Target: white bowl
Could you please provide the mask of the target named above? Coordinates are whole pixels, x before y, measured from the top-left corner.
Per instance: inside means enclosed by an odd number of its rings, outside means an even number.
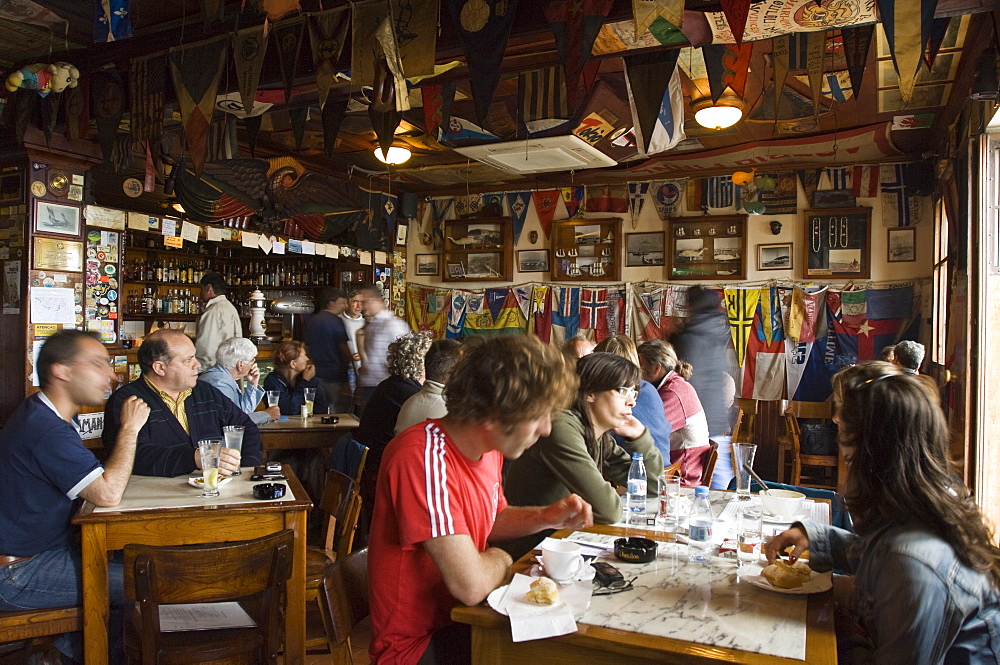
[[[760,491],[761,501],[765,509],[773,515],[777,516],[792,517],[798,517],[802,512],[805,495],[799,492],[787,490],[773,489]]]

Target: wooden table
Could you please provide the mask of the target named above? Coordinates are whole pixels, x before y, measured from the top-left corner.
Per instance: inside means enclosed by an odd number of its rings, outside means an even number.
[[[836,665],[837,660],[832,591],[808,596],[806,613],[805,661],[735,649],[722,645],[731,641],[735,630],[710,644],[594,625],[578,621],[578,632],[558,637],[517,643],[512,643],[510,621],[484,604],[472,607],[458,606],[452,610],[452,620],[470,625],[472,630],[472,657],[474,665],[501,664],[517,662],[546,663],[585,662],[600,663],[622,661],[631,665],[661,663],[744,663],[753,665],[802,664]],[[769,616],[781,608],[781,604],[802,596],[787,596],[759,589],[741,581],[738,589],[728,588],[731,615],[722,616],[723,625],[728,626],[734,617],[741,613],[744,624],[758,616]],[[665,561],[662,566],[683,577],[672,590],[685,601],[686,620],[701,619],[700,611],[707,611],[713,592],[713,586],[699,583],[699,564],[686,563],[686,554],[679,554],[672,563]],[[661,616],[653,615],[638,597],[638,584],[636,590],[610,596],[593,597],[590,612],[629,614],[634,606],[637,624],[677,621],[667,608]],[[594,526],[585,531],[613,535],[642,535],[664,540],[666,535],[615,526]],[[530,553],[514,564],[514,572],[523,572],[531,565]],[[612,560],[612,564],[620,568],[627,579],[631,577],[628,565]],[[735,574],[735,564],[719,559],[710,565],[717,567],[730,565]],[[561,531],[555,537],[566,537],[570,531]]]
[[[338,424],[322,424],[320,415],[315,415],[305,419],[299,416],[288,416],[286,420],[279,420],[258,426],[262,438],[264,451],[313,448],[329,448],[334,446],[344,432],[358,427],[358,421],[352,414],[335,414],[339,419]]]
[[[72,522],[81,526],[84,627],[84,652],[86,665],[106,665],[108,658],[108,635],[107,622],[109,613],[108,552],[122,549],[126,544],[179,545],[254,539],[286,529],[295,533],[292,574],[287,586],[285,616],[285,663],[303,664],[305,654],[305,584],[306,518],[312,503],[290,468],[283,469],[294,500],[270,501],[253,501],[248,469],[220,489],[222,496],[214,499],[198,499],[204,502],[192,507],[161,507],[198,498],[199,490],[188,485],[186,477],[168,479],[133,475],[117,510],[96,510],[92,504],[85,502]],[[164,500],[150,499],[148,495],[159,492]]]

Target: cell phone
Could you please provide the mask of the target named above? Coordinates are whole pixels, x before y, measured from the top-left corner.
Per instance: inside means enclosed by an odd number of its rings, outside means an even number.
[[[279,473],[256,473],[250,476],[251,481],[263,481],[286,480],[286,478],[283,474]]]
[[[595,578],[602,586],[611,588],[624,586],[625,582],[623,575],[617,568],[607,563],[600,561],[595,561],[590,564],[595,570]]]
[[[282,464],[279,462],[268,462],[266,465],[265,470],[270,473],[277,472],[281,472],[282,468]]]

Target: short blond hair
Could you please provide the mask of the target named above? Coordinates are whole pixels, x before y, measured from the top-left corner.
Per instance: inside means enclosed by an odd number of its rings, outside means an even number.
[[[615,335],[602,340],[595,348],[594,352],[605,352],[613,354],[631,361],[634,365],[639,366],[639,358],[635,342],[630,338],[624,335]]]

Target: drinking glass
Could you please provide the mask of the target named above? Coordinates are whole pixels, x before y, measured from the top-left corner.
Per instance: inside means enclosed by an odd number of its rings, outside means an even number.
[[[223,426],[223,432],[225,439],[225,447],[241,452],[242,443],[244,434],[244,427],[240,426]],[[239,468],[231,475],[241,475],[241,470]]]
[[[220,496],[218,488],[219,476],[219,462],[223,440],[218,438],[200,440],[198,444],[201,458],[203,475],[203,491],[200,497],[209,498]]]
[[[739,511],[737,519],[737,549],[738,561],[740,565],[755,562],[759,559],[762,541],[762,512],[754,507],[748,506],[745,510]]]
[[[280,392],[276,390],[268,390],[267,395],[268,407],[271,408],[279,406]]]
[[[304,388],[305,400],[305,406],[307,407],[308,415],[311,416],[313,415],[314,405],[316,390],[315,388]]]
[[[736,493],[739,500],[750,500],[750,491],[751,477],[744,467],[748,466],[752,468],[756,449],[756,444],[750,443],[732,443],[732,465],[736,481]]]
[[[663,473],[658,480],[659,507],[657,517],[657,526],[669,531],[680,530],[682,518],[681,512],[683,499],[680,489],[680,478],[675,475]]]

